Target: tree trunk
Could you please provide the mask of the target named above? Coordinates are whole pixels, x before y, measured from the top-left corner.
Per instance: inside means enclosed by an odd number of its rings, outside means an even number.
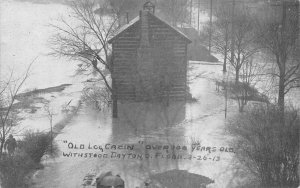
[[[279,81],[279,85],[278,100],[278,105],[280,109],[281,112],[284,113],[285,97],[285,87],[284,74],[282,70],[280,73]]]
[[[279,70],[279,82],[278,101],[278,105],[280,109],[282,118],[281,117],[282,121],[284,117],[284,106],[285,100],[284,102],[285,94],[285,75],[286,59],[284,53],[287,48],[286,44],[284,41],[283,44],[280,44],[284,47],[280,48],[280,52],[277,56],[276,59]],[[285,39],[283,34],[285,33],[286,13],[286,4],[287,3],[283,2],[282,13],[282,18],[281,39],[283,40]]]
[[[209,39],[209,54],[211,54],[211,45],[212,31],[212,11],[213,5],[212,4],[212,0],[210,0],[210,24]]]
[[[242,112],[242,99],[238,96],[237,95],[238,106],[239,112]]]
[[[234,70],[236,71],[235,76],[235,83],[238,83],[239,81],[239,69],[237,68]]]
[[[118,27],[119,29],[122,25],[121,18],[121,14],[119,13],[117,13],[117,21]]]
[[[3,129],[3,136],[1,140],[0,151],[0,159],[3,153],[4,148],[5,149],[4,147],[6,139],[5,131],[4,130],[4,126]]]
[[[234,41],[235,43],[234,36],[234,28],[235,30],[234,25],[234,16],[235,12],[234,14],[235,4],[235,0],[233,0],[232,3],[232,8],[231,23],[231,61],[230,59],[232,66],[234,63],[234,54],[235,56],[234,47],[235,49]]]
[[[53,128],[52,121],[53,119],[51,114],[51,116],[50,119],[51,117],[50,122],[50,129],[51,127],[50,132],[50,140],[51,138],[50,142],[51,140],[50,147],[50,151],[52,155],[53,153]]]
[[[111,95],[112,103],[112,117],[114,118],[118,118],[118,109],[117,92],[117,88],[115,83],[115,79],[113,75],[114,65],[113,67],[114,63],[113,64],[114,60],[114,54],[112,54],[111,68],[110,72],[111,70],[111,74],[112,78],[111,76],[112,82],[111,87],[111,91],[112,97]]]
[[[117,105],[118,101],[117,103],[117,98],[116,94],[112,94],[112,104],[113,102],[112,109],[112,117],[114,118],[118,118],[118,103]]]
[[[223,72],[227,72],[226,66],[227,60],[227,51],[225,51],[225,53],[223,65]]]
[[[226,25],[225,38],[225,43],[224,56],[223,71],[223,72],[227,72],[227,70],[226,66],[227,60],[228,46],[228,25]]]
[[[4,142],[6,141],[1,140],[0,151],[0,159],[1,157],[3,152],[4,146]]]

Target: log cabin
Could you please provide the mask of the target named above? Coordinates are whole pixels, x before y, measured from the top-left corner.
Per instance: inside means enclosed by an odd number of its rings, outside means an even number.
[[[187,81],[187,52],[188,44],[192,42],[185,34],[161,19],[155,16],[155,6],[150,2],[146,2],[138,16],[129,22],[121,27],[109,41],[112,46],[112,86],[118,100],[123,100],[144,101],[156,99],[163,99],[165,98],[179,100],[185,100],[188,92]]]

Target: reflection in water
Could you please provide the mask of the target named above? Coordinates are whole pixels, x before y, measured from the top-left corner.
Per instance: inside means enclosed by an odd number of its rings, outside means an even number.
[[[181,102],[172,103],[167,106],[163,104],[157,103],[156,104],[150,103],[124,103],[119,105],[119,118],[113,120],[113,136],[114,142],[118,140],[123,141],[130,136],[140,137],[153,134],[159,132],[162,134],[161,136],[169,137],[169,129],[181,123],[185,118],[185,103]]]
[[[126,183],[126,187],[133,187],[133,179],[139,180],[139,183],[147,178],[150,174],[164,171],[172,169],[178,169],[179,167],[178,160],[170,159],[153,159],[156,151],[162,154],[160,155],[169,154],[179,154],[175,150],[170,148],[168,152],[160,150],[146,149],[146,146],[158,146],[169,145],[167,146],[176,145],[185,145],[184,136],[184,132],[180,131],[176,133],[171,129],[184,121],[186,112],[185,107],[185,103],[181,102],[174,102],[167,105],[160,103],[124,103],[119,105],[119,119],[113,120],[112,131],[112,143],[132,143],[138,145],[135,149],[134,152],[138,154],[142,154],[144,156],[153,156],[146,159],[135,161],[135,164],[130,163],[133,161],[125,161],[120,165],[122,173]],[[133,165],[130,170],[128,169],[129,165]]]

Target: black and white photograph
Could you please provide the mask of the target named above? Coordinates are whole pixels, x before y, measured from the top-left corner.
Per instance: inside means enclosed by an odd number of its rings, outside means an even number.
[[[299,0],[0,0],[0,188],[300,188],[300,18]]]

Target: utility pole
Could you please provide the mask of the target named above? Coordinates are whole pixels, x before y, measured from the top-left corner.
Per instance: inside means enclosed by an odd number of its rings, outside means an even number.
[[[200,31],[200,22],[199,24],[200,18],[200,0],[198,0],[198,18],[197,22],[198,26],[198,35]]]
[[[228,102],[228,86],[227,88],[228,82],[228,74],[227,72],[223,72],[224,87],[225,91],[225,111],[224,109],[225,113],[225,120],[227,117]]]
[[[283,34],[285,32],[286,22],[286,8],[287,10],[286,4],[287,6],[286,2],[282,2],[282,11],[281,26],[281,30]]]
[[[232,8],[231,23],[231,59],[230,59],[232,64],[234,64],[234,14],[235,4],[235,0],[233,0],[232,4]],[[224,84],[225,88],[225,120],[227,117],[228,100],[228,84],[229,86],[228,82],[229,72],[225,72],[225,70],[223,73],[225,77],[226,74],[226,80]]]
[[[209,52],[211,55],[211,46],[212,32],[212,12],[213,8],[212,5],[213,7],[213,2],[212,1],[214,0],[210,0],[210,25],[209,40]]]
[[[225,43],[225,50],[223,64],[223,73],[226,73],[227,71],[227,66],[226,68],[228,54],[229,44],[228,45],[229,39],[229,19],[226,15],[226,19],[225,32],[225,39],[224,37]]]
[[[177,3],[173,0],[171,1],[172,3],[171,7],[172,5],[172,20],[173,18],[172,23],[173,21],[172,25],[176,27],[175,13],[175,3]]]

